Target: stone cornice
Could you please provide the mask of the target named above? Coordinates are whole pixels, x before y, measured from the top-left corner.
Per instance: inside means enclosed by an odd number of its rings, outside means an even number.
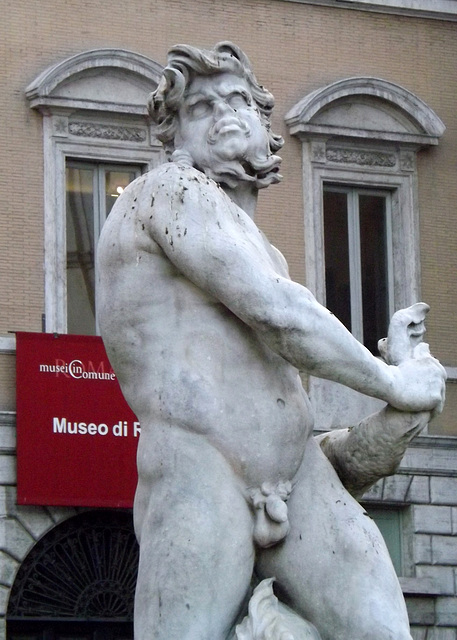
[[[403,0],[294,0],[280,0],[280,1],[329,7],[377,13],[381,13],[411,17],[448,21],[454,22],[457,21],[457,7],[454,0],[414,0],[407,2]]]

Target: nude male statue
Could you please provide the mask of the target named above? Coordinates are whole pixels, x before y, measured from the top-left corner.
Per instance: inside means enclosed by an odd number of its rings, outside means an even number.
[[[316,627],[321,640],[411,640],[402,593],[378,529],[343,485],[335,469],[354,494],[390,470],[388,463],[378,471],[369,459],[370,438],[380,432],[387,442],[392,423],[407,437],[442,405],[445,374],[440,364],[424,350],[415,357],[399,357],[391,365],[373,356],[302,286],[290,280],[285,260],[252,221],[259,189],[279,181],[277,152],[283,141],[271,132],[269,120],[274,98],[256,81],[246,56],[232,43],[221,43],[209,52],[182,45],[172,48],[162,79],[150,102],[151,117],[171,161],[138,178],[120,196],[103,229],[98,250],[99,269],[98,308],[101,333],[125,397],[142,424],[137,460],[139,477],[134,509],[135,528],[141,549],[135,608],[135,640],[227,640],[244,614],[253,574],[260,580],[274,577],[279,599]],[[336,381],[386,401],[390,406],[352,431],[341,431],[320,444],[312,436],[313,416],[297,370]],[[405,327],[421,339],[423,315],[414,320],[417,306],[407,316]]]

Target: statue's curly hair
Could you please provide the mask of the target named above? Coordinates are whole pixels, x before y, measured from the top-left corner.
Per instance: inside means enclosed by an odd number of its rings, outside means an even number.
[[[164,69],[160,81],[156,90],[149,95],[148,108],[152,120],[155,126],[155,133],[158,139],[163,143],[165,151],[169,156],[173,151],[174,139],[177,127],[177,114],[184,94],[188,84],[194,75],[210,75],[225,72],[229,72],[246,79],[259,112],[262,121],[268,134],[271,153],[278,151],[284,144],[282,137],[271,132],[270,123],[270,118],[274,104],[274,98],[272,94],[257,82],[248,58],[239,47],[228,41],[217,43],[211,50],[205,50],[187,45],[177,45],[171,48],[168,54],[168,64]]]

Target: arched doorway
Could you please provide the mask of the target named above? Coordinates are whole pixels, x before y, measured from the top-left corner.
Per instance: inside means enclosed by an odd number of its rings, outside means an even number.
[[[123,511],[92,511],[80,514],[58,525],[38,542],[27,556],[19,569],[11,591],[7,615],[7,640],[129,640],[133,638],[133,607],[138,558],[138,546],[134,534],[131,513]]]

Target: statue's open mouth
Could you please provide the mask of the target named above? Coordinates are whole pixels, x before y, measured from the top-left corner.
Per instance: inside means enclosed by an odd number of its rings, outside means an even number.
[[[247,175],[257,179],[262,180],[273,173],[279,173],[279,164],[267,170],[256,170],[249,162],[245,161],[240,163]]]

